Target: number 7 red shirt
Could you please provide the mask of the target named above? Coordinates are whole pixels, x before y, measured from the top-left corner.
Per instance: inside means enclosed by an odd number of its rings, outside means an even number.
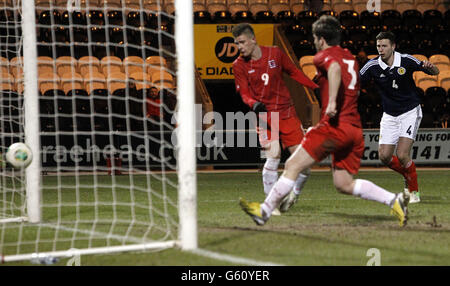
[[[236,89],[240,94],[245,104],[252,108],[256,102],[263,102],[269,112],[279,112],[280,119],[288,118],[296,115],[292,99],[288,89],[283,79],[283,72],[285,72],[292,78],[301,84],[312,89],[319,87],[312,81],[300,70],[296,67],[285,53],[279,47],[272,47],[260,46],[262,54],[261,58],[257,60],[247,60],[241,56],[237,58],[233,64],[233,71],[235,78]]]

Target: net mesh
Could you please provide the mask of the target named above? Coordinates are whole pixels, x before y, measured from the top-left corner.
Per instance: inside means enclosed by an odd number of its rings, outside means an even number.
[[[42,172],[41,201],[42,221],[38,224],[23,222],[0,223],[0,255],[8,255],[121,245],[172,240],[177,239],[177,185],[175,151],[172,141],[172,133],[175,127],[172,119],[176,105],[175,81],[176,69],[173,3],[147,0],[83,1],[35,0],[36,19],[39,108]],[[23,73],[23,49],[21,29],[21,1],[0,1],[0,45],[2,72],[0,136],[2,153],[0,201],[0,220],[27,216],[24,171],[13,169],[5,160],[4,155],[9,145],[15,142],[24,142]]]

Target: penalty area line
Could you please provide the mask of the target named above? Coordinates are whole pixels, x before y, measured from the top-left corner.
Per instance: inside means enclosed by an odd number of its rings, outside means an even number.
[[[209,258],[239,264],[254,266],[284,266],[284,265],[271,262],[254,260],[252,259],[233,256],[231,255],[214,252],[207,250],[198,248],[200,249],[190,250],[188,251],[191,252],[191,253]]]

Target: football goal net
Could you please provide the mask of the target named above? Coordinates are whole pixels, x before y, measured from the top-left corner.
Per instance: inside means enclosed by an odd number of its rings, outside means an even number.
[[[178,0],[0,0],[0,63],[1,67],[0,110],[0,260],[4,262],[32,259],[37,256],[65,257],[75,255],[145,250],[157,250],[175,247],[187,250],[197,248],[196,199],[196,179],[194,90],[193,29],[192,1]],[[14,169],[4,158],[9,145],[16,142],[24,142],[32,149],[33,161],[26,169]]]

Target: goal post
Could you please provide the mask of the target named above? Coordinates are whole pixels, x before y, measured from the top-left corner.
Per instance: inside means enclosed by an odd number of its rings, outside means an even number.
[[[195,102],[194,69],[195,69],[193,45],[193,29],[186,29],[182,27],[193,27],[193,16],[192,1],[179,1],[174,2],[176,11],[184,11],[178,14],[175,29],[176,45],[183,48],[177,50],[177,59],[185,59],[178,62],[179,71],[177,80],[178,84],[179,100],[179,131],[178,136],[180,144],[178,157],[179,163],[179,190],[180,238],[182,248],[187,250],[197,248],[197,236],[196,203],[197,199],[196,194],[196,168],[195,135]]]
[[[23,66],[24,88],[24,128],[25,142],[30,148],[33,154],[37,154],[26,170],[26,196],[28,221],[31,223],[39,223],[41,220],[41,165],[40,154],[39,115],[38,82],[37,61],[35,11],[34,0],[22,1],[22,18],[28,21],[22,21],[23,45]]]
[[[0,261],[7,262],[33,259],[37,257],[60,257],[129,251],[157,251],[174,247],[184,250],[192,250],[198,248],[195,131],[195,91],[193,39],[193,2],[183,0],[71,0],[24,0],[0,2],[0,31],[6,31],[6,35],[0,35],[2,82],[11,81],[0,86],[0,150],[2,158],[0,169]],[[15,142],[26,142],[33,152],[33,162],[24,170],[14,169],[6,163],[4,156],[8,146]],[[11,43],[13,34],[16,39]]]

